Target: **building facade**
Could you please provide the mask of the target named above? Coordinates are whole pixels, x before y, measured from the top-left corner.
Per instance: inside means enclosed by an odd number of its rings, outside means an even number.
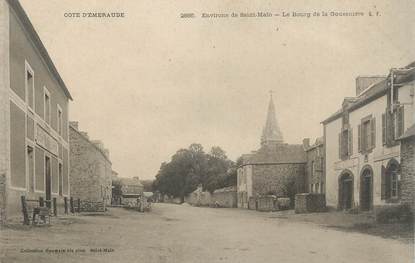
[[[57,199],[58,210],[63,208],[63,198],[70,196],[69,178],[68,103],[72,99],[69,92],[23,8],[18,1],[0,0],[0,127],[0,210],[2,221],[8,217],[21,216],[20,196],[25,196],[32,199],[42,197],[46,200]]]
[[[303,185],[302,189],[299,183],[298,192],[301,193],[318,193],[325,194],[325,189],[324,156],[325,151],[324,146],[324,141],[323,137],[321,137],[316,139],[315,143],[311,146],[308,139],[304,139],[303,144],[304,150],[306,154],[306,160],[305,175]]]
[[[297,182],[303,182],[305,172],[306,156],[302,145],[292,145],[284,143],[282,134],[279,128],[276,118],[275,108],[271,95],[270,103],[269,103],[266,123],[264,127],[261,139],[261,146],[259,150],[242,156],[242,165],[239,166],[237,172],[237,189],[238,207],[245,208],[256,209],[251,204],[256,202],[255,200],[261,196],[268,195],[274,195],[278,197],[289,197],[293,199],[298,187]]]
[[[401,143],[401,202],[409,205],[413,213],[415,213],[415,124],[406,130],[406,132],[399,139]]]
[[[356,96],[344,99],[341,109],[322,122],[324,126],[326,181],[326,196],[328,205],[342,210],[356,208],[363,210],[371,210],[374,206],[401,202],[401,152],[400,143],[397,139],[414,123],[414,90],[415,62],[404,68],[390,70],[390,75],[380,80],[377,76],[375,81],[357,81]],[[367,83],[365,87],[359,86],[363,83]]]
[[[112,164],[109,157],[109,151],[106,149],[101,141],[91,140],[86,132],[80,131],[77,122],[70,122],[69,129],[70,155],[70,182],[71,196],[82,200],[97,203],[102,202],[106,205],[110,205],[112,193],[112,177],[113,175]]]

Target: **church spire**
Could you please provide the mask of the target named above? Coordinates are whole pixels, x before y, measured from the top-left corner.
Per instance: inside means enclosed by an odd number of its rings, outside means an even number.
[[[283,143],[283,137],[277,122],[274,103],[273,100],[272,95],[272,91],[270,91],[270,100],[268,108],[267,117],[265,125],[263,129],[261,140],[261,145],[266,145],[276,143]]]

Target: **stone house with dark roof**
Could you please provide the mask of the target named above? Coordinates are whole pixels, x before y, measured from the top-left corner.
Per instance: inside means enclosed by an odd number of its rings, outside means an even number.
[[[401,150],[401,202],[410,205],[413,213],[415,213],[415,124],[408,128],[404,135],[399,138]]]
[[[322,136],[316,139],[314,144],[310,146],[309,139],[303,139],[303,146],[306,156],[306,160],[305,175],[303,184],[303,188],[298,188],[298,192],[305,193],[319,193],[324,194],[325,192],[324,155],[325,151],[324,146],[324,140]]]
[[[377,206],[400,202],[402,197],[401,154],[400,138],[408,127],[414,124],[414,94],[415,62],[405,67],[391,69],[388,75],[384,78],[373,78],[377,81],[357,81],[356,96],[344,99],[340,109],[322,122],[324,126],[324,135],[326,179],[326,199],[329,206],[336,207],[341,210],[356,208],[360,210],[370,210]]]
[[[106,149],[101,141],[97,140],[91,140],[86,132],[79,130],[78,122],[71,122],[69,127],[70,147],[70,187],[72,197],[81,199],[81,201],[94,203],[101,206],[110,205],[112,193],[112,180],[113,172],[108,149]]]
[[[259,150],[242,156],[243,162],[238,168],[237,173],[237,191],[238,207],[255,209],[254,207],[250,207],[249,203],[261,196],[268,195],[274,195],[278,197],[293,197],[297,190],[297,182],[303,183],[305,171],[306,156],[302,145],[293,145],[284,143],[283,137],[277,122],[274,103],[271,95],[271,97],[268,108],[267,118],[261,138],[261,146]]]

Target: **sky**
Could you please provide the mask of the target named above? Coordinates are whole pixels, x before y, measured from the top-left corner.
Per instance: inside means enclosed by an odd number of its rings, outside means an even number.
[[[260,137],[265,120],[270,89],[272,90],[279,126],[287,143],[300,144],[303,138],[315,139],[323,134],[321,121],[340,108],[343,98],[355,95],[355,78],[360,75],[386,75],[391,67],[403,67],[415,60],[415,36],[413,29],[415,18],[408,10],[414,10],[415,4],[412,0],[404,0],[397,4],[387,1],[320,1],[314,4],[309,1],[245,1],[215,0],[211,1],[191,0],[164,1],[108,0],[52,0],[44,1],[20,0],[74,99],[70,106],[70,120],[79,121],[80,130],[87,131],[91,139],[100,139],[110,151],[113,168],[122,177],[138,176],[142,179],[153,179],[163,161],[168,161],[178,149],[187,147],[192,143],[202,143],[206,152],[213,146],[220,146],[232,160],[259,148]],[[366,12],[364,17],[309,17],[233,18],[201,18],[201,13],[260,12],[278,13],[335,11]],[[63,14],[73,12],[125,12],[125,18],[68,18]],[[180,18],[180,14],[193,12],[197,18]],[[367,16],[368,11],[379,12],[379,16]]]

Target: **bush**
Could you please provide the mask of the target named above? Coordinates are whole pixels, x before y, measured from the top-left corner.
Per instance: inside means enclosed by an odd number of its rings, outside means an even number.
[[[387,223],[404,222],[408,223],[409,222],[413,222],[413,214],[410,209],[408,205],[404,205],[398,204],[400,205],[390,205],[379,207],[375,209],[376,222],[381,223]]]

